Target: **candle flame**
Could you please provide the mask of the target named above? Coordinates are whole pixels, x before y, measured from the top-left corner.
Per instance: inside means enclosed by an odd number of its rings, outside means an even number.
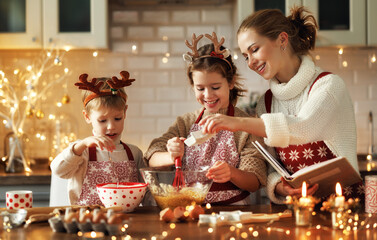
[[[302,197],[306,197],[307,195],[307,186],[305,180],[302,185]]]
[[[342,190],[341,186],[339,182],[337,182],[336,185],[336,195],[338,196],[342,196]]]

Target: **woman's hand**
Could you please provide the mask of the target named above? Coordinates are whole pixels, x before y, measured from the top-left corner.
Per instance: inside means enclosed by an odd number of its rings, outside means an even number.
[[[234,132],[239,130],[238,124],[239,124],[238,118],[225,115],[221,114],[214,114],[214,115],[203,117],[199,123],[202,127],[203,134],[204,133],[209,133],[211,134],[219,132],[221,130],[228,130]]]
[[[213,179],[213,181],[219,183],[223,183],[227,182],[231,180],[231,169],[232,167],[225,162],[221,161],[217,161],[208,171],[206,175],[208,179]]]
[[[302,187],[296,189],[291,187],[287,181],[282,177],[281,178],[281,182],[277,184],[274,191],[280,195],[285,196],[291,195],[289,196],[302,196]],[[307,190],[307,195],[313,195],[318,189],[318,184],[314,184],[314,185],[309,187],[309,185],[308,186],[309,188]]]
[[[174,163],[175,158],[180,157],[182,158],[184,154],[184,148],[185,150],[184,141],[187,138],[179,137],[175,137],[170,139],[169,139],[166,146],[167,146],[168,153],[170,154],[170,157],[173,163]]]

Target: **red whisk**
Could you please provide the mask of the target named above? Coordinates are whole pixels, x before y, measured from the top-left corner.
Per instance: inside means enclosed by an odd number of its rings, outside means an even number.
[[[178,157],[176,158],[175,159],[175,166],[176,170],[174,179],[173,184],[173,186],[178,188],[179,189],[185,186],[185,182],[182,170],[182,164],[181,159],[182,158]]]

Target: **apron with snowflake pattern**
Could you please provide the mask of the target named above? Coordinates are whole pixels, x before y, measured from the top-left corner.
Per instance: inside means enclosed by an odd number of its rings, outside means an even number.
[[[223,161],[228,163],[229,165],[237,168],[239,165],[239,155],[237,150],[233,132],[222,130],[213,137],[202,144],[196,145],[189,147],[186,146],[182,164],[183,162],[183,169],[188,170],[200,170],[201,168],[214,165],[216,161]],[[206,197],[205,201],[214,204],[231,204],[245,199],[250,193],[247,191],[242,190],[229,181],[225,183],[213,183]],[[201,119],[205,109],[202,110],[196,121],[192,126],[190,130],[190,133],[201,129],[198,124]],[[234,116],[234,107],[230,104],[228,108],[227,116]]]
[[[125,182],[137,182],[138,178],[136,164],[131,150],[125,143],[121,142],[126,152],[128,157],[128,161],[121,161],[117,162],[111,161],[97,161],[96,147],[89,147],[89,159],[88,163],[87,170],[83,183],[81,192],[80,197],[77,203],[79,205],[103,205],[98,196],[96,185],[104,183]]]
[[[328,147],[323,140],[309,143],[297,145],[290,145],[285,148],[275,147],[275,150],[280,160],[280,163],[284,166],[286,170],[292,174],[303,168],[307,167],[311,165],[326,161],[336,157]],[[359,182],[350,186],[343,186],[343,194],[347,199],[352,197],[354,198],[359,197],[362,201],[364,198],[364,190],[363,183]],[[271,113],[272,98],[272,94],[271,90],[267,90],[265,97],[265,105],[267,113]],[[311,89],[318,79],[332,73],[328,72],[321,72],[317,77],[312,84],[309,90],[308,94],[310,93]]]

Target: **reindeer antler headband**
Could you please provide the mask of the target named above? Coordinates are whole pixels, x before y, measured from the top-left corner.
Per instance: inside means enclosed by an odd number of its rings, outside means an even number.
[[[121,91],[117,91],[120,89],[127,86],[130,86],[135,79],[129,79],[129,73],[126,71],[121,71],[120,74],[122,78],[123,79],[118,79],[118,78],[114,76],[110,79],[106,81],[110,87],[110,89],[103,90],[101,91],[100,89],[104,82],[100,82],[96,83],[98,79],[94,78],[90,81],[87,80],[88,76],[88,74],[81,74],[79,77],[79,82],[77,82],[73,85],[78,86],[79,89],[86,90],[93,92],[93,93],[87,96],[84,101],[84,105],[85,107],[88,103],[88,102],[95,98],[103,96],[119,95],[120,96],[126,101],[127,100],[127,96]]]
[[[185,62],[191,63],[197,59],[210,57],[215,58],[219,58],[225,61],[230,67],[232,70],[232,66],[230,62],[226,59],[230,54],[230,50],[226,48],[227,49],[220,50],[220,48],[225,41],[224,37],[221,38],[219,43],[217,36],[215,32],[213,32],[212,35],[206,34],[205,35],[207,38],[211,40],[214,46],[214,51],[212,51],[210,55],[205,55],[199,56],[199,54],[197,48],[197,44],[199,40],[203,38],[202,34],[197,37],[196,38],[195,32],[192,36],[192,44],[190,44],[186,39],[185,43],[192,51],[193,52],[188,52],[182,55]]]

